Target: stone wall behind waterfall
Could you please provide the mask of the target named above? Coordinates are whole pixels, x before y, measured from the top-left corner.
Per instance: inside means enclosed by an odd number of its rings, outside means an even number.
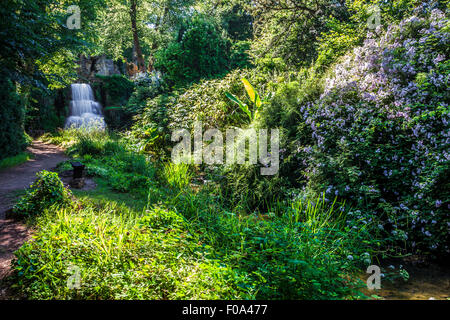
[[[121,64],[115,62],[111,59],[107,59],[105,55],[95,56],[91,56],[87,57],[83,55],[81,55],[78,62],[79,66],[77,71],[78,77],[81,81],[91,82],[96,80],[95,75],[97,74],[105,76],[108,76],[116,74],[120,75],[125,73]]]

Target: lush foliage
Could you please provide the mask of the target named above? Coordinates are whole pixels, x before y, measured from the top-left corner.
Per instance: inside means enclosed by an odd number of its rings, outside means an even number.
[[[126,77],[122,75],[118,75],[104,76],[99,74],[95,77],[99,79],[99,83],[95,85],[99,86],[97,94],[100,101],[102,99],[101,95],[103,90],[105,91],[106,99],[108,101],[108,105],[104,107],[124,104],[127,102],[133,92],[134,86],[133,82]]]
[[[203,77],[210,77],[216,74],[220,74],[227,67],[230,43],[221,34],[217,26],[203,17],[196,17],[181,27],[177,41],[169,44],[166,48],[162,49],[156,53],[156,62],[155,67],[161,69],[165,74],[166,79],[169,83],[176,84],[197,80]]]
[[[278,1],[258,0],[248,7],[258,19],[255,32],[259,40],[253,43],[253,47],[255,55],[260,58],[281,58],[285,64],[297,66],[301,65],[305,66],[313,62],[317,56],[317,50],[320,45],[319,40],[322,33],[326,33],[331,29],[329,23],[335,19],[344,22],[348,21],[350,15],[349,10],[345,3],[350,1],[338,0],[340,1],[329,1],[325,0],[313,1],[302,1],[290,0]]]
[[[37,91],[40,97],[49,95],[40,91],[61,88],[74,81],[76,65],[74,60],[81,49],[89,51],[87,40],[92,39],[93,31],[90,27],[91,22],[95,19],[98,8],[103,4],[103,0],[94,1],[86,0],[67,1],[55,0],[32,1],[26,0],[4,0],[0,9],[1,18],[0,25],[0,62],[1,120],[0,158],[15,155],[25,149],[26,141],[24,134],[25,124],[29,125],[30,132],[36,129],[53,130],[62,123],[60,111],[56,112],[48,99],[44,102],[36,98]],[[76,29],[69,29],[66,23],[69,16],[68,9],[69,5],[77,5],[83,12],[83,31]],[[30,116],[25,123],[25,112]]]
[[[15,156],[25,149],[29,142],[24,130],[24,121],[25,111],[20,98],[15,91],[15,86],[8,80],[2,79],[0,82],[0,117],[2,120],[0,126],[0,160],[10,156]]]
[[[0,42],[2,49],[0,57],[1,73],[8,78],[23,83],[29,83],[42,86],[49,81],[55,85],[63,83],[71,77],[67,75],[75,70],[75,64],[71,60],[82,45],[87,43],[82,41],[91,38],[93,30],[89,28],[89,24],[95,17],[98,8],[102,6],[103,1],[79,0],[74,1],[44,0],[39,2],[27,0],[5,0],[0,8],[2,18],[1,25]],[[78,5],[83,12],[84,26],[84,31],[67,28],[66,23],[68,15],[67,9],[71,5]],[[63,66],[70,66],[67,70]]]
[[[334,23],[334,31],[324,34],[315,66],[295,74],[285,73],[284,78],[278,77],[276,82],[264,83],[254,74],[249,77],[250,81],[273,93],[274,97],[262,110],[260,121],[255,125],[267,128],[279,127],[282,132],[282,165],[279,176],[267,179],[259,176],[255,167],[236,167],[222,172],[223,190],[233,203],[245,199],[250,208],[263,208],[273,200],[288,196],[291,187],[302,188],[305,194],[319,194],[325,190],[328,198],[335,195],[345,198],[360,209],[359,218],[377,222],[377,228],[383,231],[385,239],[394,239],[401,250],[441,253],[448,251],[448,218],[444,213],[448,208],[448,196],[443,190],[448,190],[448,105],[447,81],[448,75],[448,22],[443,13],[430,4],[409,7],[404,3],[397,3],[395,9],[382,6],[382,19],[394,22],[390,26],[369,32],[362,42],[362,32],[352,33],[354,26]],[[193,120],[202,120],[205,127],[225,128],[233,125],[245,123],[244,119],[233,116],[238,109],[232,110],[224,97],[227,91],[238,93],[237,86],[241,77],[249,76],[241,72],[233,72],[223,79],[204,81],[181,94],[174,95],[167,106],[170,121],[168,128],[190,128]],[[355,13],[351,18],[359,25],[368,18],[368,3],[359,5],[355,2],[351,7]],[[283,73],[283,68],[271,67],[264,63],[263,70]],[[347,51],[342,49],[358,43],[362,45],[339,59]],[[267,190],[272,190],[272,199],[267,199]],[[401,16],[409,14],[417,15],[400,20]],[[326,65],[332,65],[326,72],[321,72]]]
[[[399,240],[408,240],[409,244],[426,251],[433,250],[450,252],[448,246],[448,217],[444,203],[449,195],[443,190],[448,190],[449,169],[446,143],[449,131],[448,93],[446,79],[449,73],[448,63],[443,60],[448,54],[448,22],[440,11],[434,9],[428,19],[414,17],[404,20],[397,26],[391,26],[379,40],[369,39],[333,71],[333,76],[327,80],[325,90],[319,102],[313,107],[314,113],[304,120],[310,126],[314,144],[310,157],[312,165],[307,170],[310,184],[319,189],[328,188],[329,192],[349,197],[356,202],[368,201],[370,207],[378,212],[386,230],[398,236]],[[305,159],[304,151],[299,156]]]
[[[243,77],[242,81],[246,90],[249,99],[251,103],[251,107],[230,93],[226,91],[226,96],[233,102],[237,104],[241,109],[249,118],[250,122],[256,120],[262,107],[263,102],[261,98],[247,79]]]
[[[175,189],[182,189],[188,186],[192,178],[192,173],[189,169],[189,165],[182,163],[178,164],[170,163],[171,162],[164,164],[164,168],[163,168],[161,176],[169,186]]]
[[[427,18],[414,16],[392,26],[380,37],[369,36],[361,47],[356,48],[331,70],[322,81],[318,91],[305,94],[302,87],[297,85],[293,91],[285,89],[266,111],[264,124],[269,126],[282,125],[287,128],[292,143],[284,145],[289,149],[285,169],[296,167],[298,182],[302,181],[307,191],[321,192],[325,189],[330,197],[337,195],[349,199],[364,211],[360,218],[380,220],[380,227],[410,248],[426,251],[448,252],[448,217],[445,213],[448,196],[444,190],[448,189],[448,118],[447,93],[448,62],[444,59],[448,54],[448,23],[440,10],[434,9]],[[291,102],[295,105],[300,102],[300,107],[292,113]],[[290,95],[298,98],[289,102]]]
[[[196,299],[234,298],[239,293],[232,286],[232,279],[229,269],[208,258],[208,249],[196,243],[196,234],[188,233],[182,219],[174,212],[156,208],[140,214],[113,203],[96,206],[86,203],[81,209],[75,210],[62,209],[54,211],[47,210],[38,220],[40,228],[36,241],[27,243],[19,250],[15,264],[17,275],[17,287],[22,287],[28,299]],[[77,285],[74,276],[76,271],[80,277],[79,288],[74,290],[69,284]]]
[[[59,178],[57,173],[44,170],[37,173],[37,179],[30,187],[27,192],[17,203],[14,207],[14,211],[19,214],[25,216],[34,216],[53,206],[60,206],[62,207],[70,205],[72,203],[70,190],[67,189]]]
[[[63,128],[66,114],[66,101],[65,96],[68,91],[61,89],[51,91],[30,87],[22,91],[21,94],[26,111],[24,125],[26,132],[33,136],[37,136],[45,132],[53,132],[58,128]]]
[[[238,208],[228,207],[213,186],[198,193],[186,186],[193,174],[191,167],[166,165],[162,170],[161,179],[149,185],[146,205],[140,209],[131,209],[124,205],[84,198],[78,205],[70,208],[46,210],[36,221],[40,229],[35,241],[28,243],[19,250],[15,264],[17,286],[30,298],[126,298],[245,298],[300,298],[331,299],[358,296],[358,281],[349,279],[357,265],[370,263],[373,242],[368,241],[367,227],[363,222],[348,228],[344,223],[347,210],[343,204],[326,204],[323,198],[311,202],[295,199],[287,205],[280,205],[275,211],[264,214],[240,214]],[[77,142],[71,147],[74,153],[83,154],[90,173],[112,181],[110,174],[102,176],[99,162],[93,161],[102,151],[111,150],[112,142],[106,142],[104,146],[90,147],[77,136],[72,136]],[[79,290],[71,290],[67,285],[73,265],[80,269],[81,284]],[[99,140],[95,137],[101,133],[83,133],[83,139]],[[125,169],[116,166],[116,173],[125,175]],[[54,252],[59,252],[59,258],[55,260]],[[103,134],[103,141],[109,138]]]
[[[69,157],[86,165],[86,177],[96,182],[95,190],[74,190],[76,206],[55,173],[43,172],[14,209],[32,218],[37,236],[17,251],[13,278],[19,293],[29,298],[96,299],[364,299],[358,274],[371,264],[381,265],[386,258],[419,255],[428,258],[449,258],[450,197],[449,136],[449,40],[448,1],[384,0],[295,1],[189,0],[107,0],[107,9],[99,9],[96,0],[86,16],[86,32],[60,30],[66,1],[44,1],[29,8],[31,16],[53,24],[47,31],[38,29],[42,22],[30,23],[20,8],[29,1],[9,1],[16,12],[1,8],[12,21],[2,21],[8,31],[21,24],[13,44],[0,33],[0,42],[15,54],[0,57],[3,73],[0,110],[2,114],[0,158],[20,153],[26,144],[25,131],[56,131],[41,138],[65,147]],[[173,163],[169,157],[174,146],[171,136],[175,129],[193,130],[193,122],[200,121],[204,130],[215,128],[225,132],[228,128],[280,129],[279,170],[274,176],[261,176],[260,164],[218,165]],[[122,60],[130,75],[98,76],[92,84],[108,125],[106,130],[56,130],[65,115],[64,90],[45,90],[60,88],[73,79],[74,59],[82,47],[85,54],[96,53]],[[56,45],[37,54],[34,48],[20,49],[32,40],[43,46]],[[74,290],[69,287],[76,269],[80,276],[80,287]],[[68,160],[57,167],[60,172],[72,169]],[[386,277],[409,276],[402,268],[398,275],[383,271]],[[54,13],[47,9],[55,3]]]
[[[30,153],[26,152],[22,152],[14,156],[5,158],[1,160],[0,161],[0,170],[19,165],[29,160],[32,156]]]
[[[137,155],[129,151],[124,142],[117,140],[117,137],[111,137],[102,131],[75,131],[75,141],[70,150],[72,156],[88,166],[87,174],[102,177],[108,180],[113,189],[120,192],[132,192],[145,193],[148,186],[155,174],[154,169],[144,155]]]

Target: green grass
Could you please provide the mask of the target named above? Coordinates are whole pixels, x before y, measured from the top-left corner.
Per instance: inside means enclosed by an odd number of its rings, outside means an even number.
[[[169,162],[163,165],[162,171],[161,175],[164,180],[171,188],[178,189],[182,189],[186,188],[189,184],[193,176],[193,174],[190,169],[189,165],[184,163],[176,164]]]
[[[188,184],[194,174],[191,167],[160,164],[158,169],[142,155],[129,152],[119,138],[101,133],[74,136],[70,151],[73,156],[87,165],[87,173],[94,176],[98,188],[87,191],[74,190],[78,202],[69,208],[50,208],[32,221],[37,230],[35,240],[24,245],[16,254],[17,260],[13,277],[17,291],[31,299],[232,299],[349,299],[365,297],[358,292],[361,283],[354,275],[374,244],[368,236],[363,223],[347,226],[345,222],[348,208],[342,203],[326,203],[324,199],[280,201],[272,204],[272,212],[246,212],[239,203],[234,207],[229,207],[229,201],[221,196],[219,184],[209,184],[193,191]],[[81,287],[75,291],[67,287],[72,265],[80,269]],[[67,170],[67,163],[62,163],[58,169]]]
[[[69,129],[67,130],[59,130],[55,133],[46,133],[39,138],[39,139],[43,141],[43,142],[55,144],[59,145],[65,148],[67,148],[74,144],[76,140],[76,135],[77,131],[73,129]]]
[[[326,204],[322,201],[307,201],[303,208],[296,200],[289,206],[285,206],[279,215],[255,213],[251,214],[240,214],[222,207],[222,199],[212,196],[209,192],[202,191],[198,193],[186,192],[167,200],[168,205],[185,217],[201,236],[202,241],[212,247],[215,254],[219,259],[236,270],[240,270],[245,279],[240,285],[248,289],[256,299],[337,299],[357,297],[363,297],[357,289],[362,285],[357,279],[350,280],[365,254],[371,248],[364,241],[367,234],[362,223],[356,228],[345,227],[342,222],[345,208],[342,204]],[[348,260],[347,255],[352,255],[355,260]]]
[[[9,157],[2,160],[0,160],[0,170],[6,169],[9,168],[19,165],[28,161],[28,160],[33,158],[32,154],[28,152],[22,152],[15,156]]]
[[[147,202],[145,198],[139,195],[136,195],[132,193],[119,193],[114,191],[106,179],[100,177],[96,177],[93,179],[97,186],[95,189],[87,191],[74,189],[73,193],[78,199],[83,200],[89,201],[94,204],[98,204],[112,202],[125,206],[133,210],[141,211],[146,208]]]
[[[34,241],[26,243],[16,254],[14,283],[21,293],[31,299],[204,299],[233,298],[240,295],[239,288],[234,285],[232,270],[207,257],[209,249],[200,245],[194,235],[189,234],[184,226],[178,223],[176,219],[160,221],[161,213],[177,215],[166,211],[155,209],[151,211],[135,211],[112,201],[100,202],[95,205],[84,200],[78,209],[53,209],[45,211],[35,222],[39,228]],[[71,280],[72,270],[77,270],[81,278],[78,289],[72,289],[66,284]]]

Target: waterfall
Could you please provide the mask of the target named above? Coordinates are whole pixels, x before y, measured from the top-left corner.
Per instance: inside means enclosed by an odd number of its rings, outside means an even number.
[[[66,121],[65,128],[104,128],[106,125],[102,113],[100,104],[94,100],[94,95],[91,86],[88,84],[71,84],[72,100],[70,103],[70,115]]]

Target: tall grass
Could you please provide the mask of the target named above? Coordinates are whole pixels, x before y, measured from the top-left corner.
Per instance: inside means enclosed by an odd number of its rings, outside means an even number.
[[[36,240],[26,243],[16,254],[14,282],[21,293],[32,299],[204,299],[233,298],[237,296],[246,297],[241,290],[233,285],[233,270],[220,265],[213,260],[207,258],[204,247],[198,244],[198,239],[189,235],[180,223],[180,219],[160,219],[161,215],[177,217],[175,213],[163,210],[140,212],[133,211],[126,207],[111,203],[93,206],[86,203],[76,211],[69,209],[48,210],[36,220],[39,229],[36,235]],[[78,288],[68,287],[68,282],[74,275],[72,270],[77,270],[80,279]]]
[[[224,201],[201,192],[196,194],[188,193],[180,194],[169,202],[172,206],[189,220],[193,229],[200,234],[203,241],[212,247],[216,256],[229,265],[241,271],[247,276],[241,285],[253,293],[255,298],[266,299],[329,299],[359,296],[357,280],[348,282],[348,278],[354,270],[354,263],[346,258],[350,253],[356,257],[367,250],[367,246],[361,242],[358,236],[359,229],[346,230],[344,224],[344,204],[326,203],[323,198],[312,201],[296,201],[280,210],[280,214],[240,214],[222,207]]]
[[[171,187],[177,189],[183,189],[188,186],[193,176],[192,172],[189,165],[184,163],[175,164],[170,162],[164,164],[161,174],[162,179]]]

